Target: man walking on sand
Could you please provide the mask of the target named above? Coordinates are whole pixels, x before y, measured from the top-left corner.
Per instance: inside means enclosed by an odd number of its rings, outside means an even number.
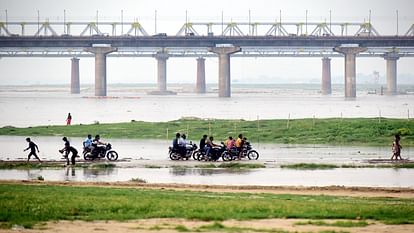
[[[29,144],[28,148],[27,148],[23,151],[28,151],[26,150],[30,149],[30,154],[29,152],[27,161],[28,163],[32,155],[41,163],[41,161],[37,155],[36,153],[36,149],[38,153],[40,152],[37,145],[32,141],[31,140],[30,138],[26,138],[26,140]]]

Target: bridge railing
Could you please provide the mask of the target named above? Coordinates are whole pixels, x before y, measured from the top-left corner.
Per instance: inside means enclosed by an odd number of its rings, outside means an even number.
[[[176,36],[277,36],[366,36],[370,37],[381,36],[378,30],[370,23],[365,22],[361,23],[334,22],[330,23],[324,22],[310,22],[306,23],[300,22],[205,22],[187,22],[177,31]],[[47,20],[42,22],[0,22],[0,36],[92,36],[97,35],[120,36],[150,36],[141,23],[137,21],[127,22],[89,22],[85,21],[81,22],[69,22],[49,21]],[[414,23],[406,33],[398,36],[414,36]],[[163,33],[157,36],[166,36]]]

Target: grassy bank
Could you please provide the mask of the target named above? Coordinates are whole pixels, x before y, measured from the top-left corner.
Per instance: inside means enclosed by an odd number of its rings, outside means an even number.
[[[393,168],[397,169],[401,168],[410,169],[414,169],[414,163],[405,163],[383,164],[378,164],[374,165],[370,164],[354,165],[345,164],[341,165],[329,164],[304,163],[300,163],[296,164],[289,164],[281,165],[281,168],[289,169],[304,170],[322,170],[340,168]]]
[[[328,219],[357,219],[362,220],[369,219],[382,221],[386,223],[414,223],[414,199],[382,198],[369,198],[295,195],[278,194],[220,193],[141,189],[92,187],[78,187],[38,185],[0,184],[0,225],[7,227],[16,224],[30,227],[37,222],[55,220],[120,220],[154,218],[180,218],[219,221],[229,219],[245,220],[250,219],[283,218]]]
[[[402,134],[402,146],[414,146],[414,121],[409,121],[402,119],[391,119],[365,118],[343,119],[333,118],[331,119],[309,119],[285,120],[263,120],[255,121],[233,120],[216,120],[184,119],[167,122],[160,122],[156,123],[136,121],[125,123],[99,124],[63,126],[45,126],[24,128],[6,127],[0,128],[0,135],[41,136],[56,136],[85,137],[88,133],[93,134],[99,134],[104,138],[158,139],[166,139],[171,140],[174,136],[175,132],[180,132],[188,134],[190,139],[198,142],[199,138],[204,134],[213,134],[217,141],[225,140],[227,136],[232,135],[236,137],[239,133],[243,133],[251,142],[265,142],[299,144],[347,144],[370,145],[390,145],[396,132]]]

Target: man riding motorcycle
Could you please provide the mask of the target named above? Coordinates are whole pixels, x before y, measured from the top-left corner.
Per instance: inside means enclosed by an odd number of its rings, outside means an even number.
[[[107,144],[101,141],[100,139],[100,135],[96,135],[92,143],[92,148],[93,146],[92,152],[93,158],[97,158],[99,154],[105,152],[105,148]]]

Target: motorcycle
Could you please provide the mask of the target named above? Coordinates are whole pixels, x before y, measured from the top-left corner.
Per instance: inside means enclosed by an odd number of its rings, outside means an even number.
[[[171,145],[169,148],[169,156],[171,160],[178,160],[183,159],[187,160],[193,156],[194,158],[194,156],[198,150],[196,149],[198,148],[196,144],[193,144],[191,143],[186,146],[186,152],[183,156],[179,150],[174,148]]]
[[[210,149],[209,154],[207,154],[204,152],[199,152],[197,156],[197,160],[200,161],[216,161],[220,158],[224,151],[226,151],[226,147],[223,142],[220,147],[215,147]]]
[[[240,155],[240,159],[248,157],[250,161],[251,160],[257,160],[259,157],[259,153],[255,150],[254,150],[249,142],[245,142],[245,143],[243,146],[242,151]],[[229,161],[234,160],[239,158],[239,152],[236,148],[232,148],[232,149],[224,151],[222,154],[222,157],[223,161]]]
[[[113,161],[117,160],[118,158],[118,154],[116,151],[112,150],[112,146],[109,142],[105,147],[101,147],[101,148],[97,155],[94,154],[97,153],[93,151],[97,149],[84,148],[83,154],[84,160],[93,160],[97,158],[99,158],[98,159],[107,157],[108,160]]]

